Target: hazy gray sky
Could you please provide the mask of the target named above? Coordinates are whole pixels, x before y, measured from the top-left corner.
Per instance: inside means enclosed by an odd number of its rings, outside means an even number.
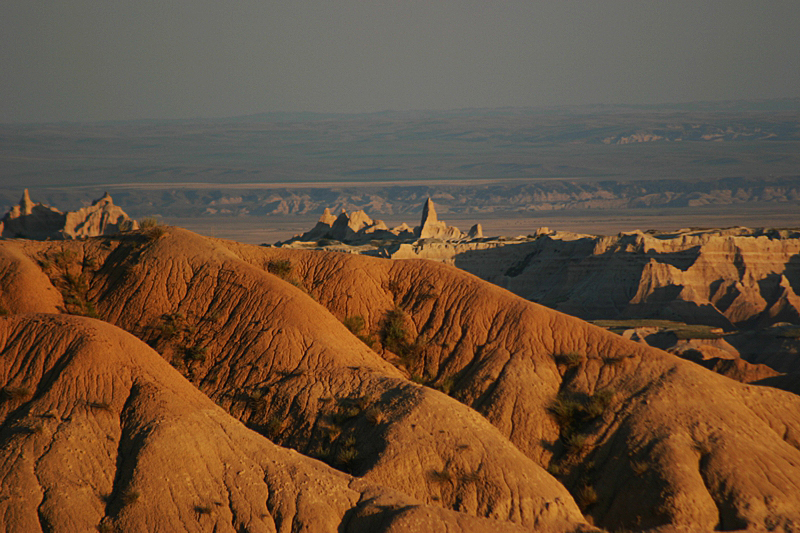
[[[283,0],[279,2],[260,0],[2,0],[0,12],[0,122],[206,117],[277,111],[358,112],[362,111],[603,103],[649,103],[800,96],[800,1],[796,0],[639,0],[543,1],[367,0]]]

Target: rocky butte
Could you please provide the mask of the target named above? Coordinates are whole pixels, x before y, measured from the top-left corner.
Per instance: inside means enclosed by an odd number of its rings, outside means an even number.
[[[66,240],[113,234],[124,228],[129,229],[138,228],[137,222],[133,220],[119,207],[114,205],[111,197],[107,192],[89,206],[78,210],[64,213],[55,208],[39,203],[35,203],[31,200],[28,189],[25,189],[19,205],[13,207],[0,221],[0,236],[7,238],[24,238],[40,240]]]

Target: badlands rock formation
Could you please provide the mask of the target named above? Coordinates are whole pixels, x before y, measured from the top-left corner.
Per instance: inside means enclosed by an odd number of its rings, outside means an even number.
[[[358,210],[349,214],[344,209],[338,217],[331,214],[330,210],[326,208],[318,223],[308,232],[287,242],[299,241],[306,242],[324,239],[345,242],[353,242],[374,239],[384,239],[388,238],[397,239],[406,239],[412,236],[408,227],[404,224],[396,228],[389,229],[383,221],[371,219],[364,211]]]
[[[7,238],[25,238],[41,240],[49,239],[53,240],[74,239],[117,233],[126,221],[133,230],[138,227],[137,223],[128,217],[122,209],[114,205],[111,197],[107,192],[88,207],[82,208],[76,211],[63,213],[57,209],[38,203],[33,203],[26,188],[19,205],[13,207],[0,222],[0,236]]]
[[[670,233],[644,233],[639,231],[604,237],[543,230],[526,238],[510,239],[498,238],[456,242],[400,243],[384,248],[383,255],[396,259],[423,258],[451,264],[531,300],[585,319],[654,318],[717,326],[726,329],[760,327],[780,322],[800,323],[800,232],[792,230],[757,230],[735,228],[723,230],[682,230]]]
[[[289,245],[293,243],[315,242],[329,240],[333,240],[356,245],[376,240],[406,241],[410,242],[423,239],[461,240],[459,239],[482,237],[482,230],[479,223],[473,226],[468,234],[464,234],[456,228],[448,225],[443,221],[439,220],[432,200],[429,197],[423,207],[420,225],[412,229],[404,223],[390,230],[382,220],[373,220],[362,210],[355,211],[349,214],[343,209],[341,214],[337,217],[331,214],[330,209],[326,209],[313,229],[278,245]]]
[[[453,265],[507,289],[522,297],[585,319],[651,318],[717,326],[726,329],[762,327],[781,322],[800,323],[800,231],[792,230],[733,228],[718,230],[681,230],[674,232],[630,232],[608,237],[559,232],[541,228],[525,238],[484,238],[478,223],[466,235],[438,220],[432,200],[428,199],[424,207],[421,224],[414,229],[414,238],[394,230],[390,243],[376,242],[377,247],[355,247],[347,251],[400,259],[423,258]],[[348,218],[344,212],[336,221],[327,211],[315,229],[293,241],[313,241],[333,227],[354,228],[348,233],[338,231],[338,240],[362,245],[369,241],[374,223],[361,211]]]
[[[277,446],[239,423],[191,384],[145,344],[112,325],[95,320],[61,315],[24,314],[0,319],[0,374],[3,396],[0,406],[0,524],[6,532],[165,531],[273,532],[278,531],[451,531],[466,532],[526,531],[509,523],[475,518],[424,504],[396,491],[349,476],[295,452]]]
[[[109,521],[116,530],[131,531],[162,520],[191,524],[165,528],[196,530],[213,519],[233,531],[271,520],[276,530],[356,530],[356,517],[367,517],[387,530],[476,530],[506,527],[542,531],[588,530],[584,517],[605,528],[709,531],[754,528],[793,531],[800,519],[800,398],[785,391],[739,383],[666,353],[525,300],[453,267],[420,260],[394,261],[348,254],[248,246],[169,229],[62,243],[13,240],[0,243],[2,272],[19,272],[18,283],[3,284],[3,302],[12,317],[2,320],[0,369],[4,390],[2,437],[3,517],[19,517],[19,530],[49,530],[63,516],[89,516],[79,525]],[[97,315],[111,324],[53,315],[58,309]],[[43,315],[17,315],[24,300],[38,301]],[[141,338],[175,367],[174,373],[149,350],[119,329]],[[67,456],[89,457],[63,472],[53,467]],[[191,459],[172,475],[173,457]],[[337,473],[308,457],[315,457],[345,473]],[[55,408],[54,418],[37,419]]]

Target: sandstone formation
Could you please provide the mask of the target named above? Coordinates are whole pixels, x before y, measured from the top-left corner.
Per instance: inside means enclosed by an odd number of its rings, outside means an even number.
[[[419,227],[415,228],[414,235],[419,239],[425,239],[432,238],[444,240],[454,240],[462,238],[463,234],[456,228],[447,226],[444,222],[439,220],[432,200],[428,198],[423,209],[421,223]]]
[[[338,217],[332,215],[330,209],[326,209],[314,228],[307,232],[278,245],[291,245],[292,243],[317,242],[324,246],[330,245],[326,241],[333,240],[355,245],[363,244],[375,240],[389,240],[393,242],[412,241],[427,239],[448,240],[482,237],[482,230],[479,224],[474,226],[467,235],[439,220],[432,200],[429,197],[424,205],[420,225],[412,229],[405,223],[390,229],[382,220],[373,220],[361,209],[348,214],[344,208]]]
[[[800,397],[772,388],[741,384],[674,356],[523,299],[450,266],[420,260],[392,261],[350,254],[258,247],[200,237],[180,229],[62,243],[4,242],[3,271],[41,269],[48,281],[30,274],[24,283],[48,285],[63,294],[63,307],[96,315],[146,341],[201,391],[250,428],[279,444],[318,458],[356,477],[346,483],[386,487],[439,510],[419,511],[438,520],[499,520],[538,531],[567,531],[586,527],[581,512],[602,527],[613,529],[685,528],[700,531],[766,528],[792,532],[800,520]],[[13,389],[28,375],[57,376],[36,362],[37,375],[22,364],[44,336],[13,329],[0,338],[21,356],[0,356],[2,374]],[[140,396],[115,385],[103,387],[131,411],[121,419],[123,428],[153,427],[134,410]],[[20,284],[3,288],[9,312],[18,313],[19,294],[41,294],[50,289]],[[137,372],[138,352],[127,344],[112,349],[127,374]],[[73,390],[104,383],[85,371],[63,381]],[[24,486],[25,465],[21,464],[2,489]],[[120,442],[159,445],[140,432]],[[172,403],[148,392],[147,401],[170,410]],[[117,518],[129,505],[111,503],[110,517]],[[23,500],[7,499],[4,504],[23,514]],[[62,362],[78,360],[75,343],[64,342],[70,358]],[[189,425],[180,425],[173,434],[192,440]],[[287,488],[288,499],[295,502],[306,491]],[[182,414],[200,401],[188,394]],[[329,524],[342,523],[338,511],[326,515]],[[231,447],[238,439],[220,423]],[[363,491],[356,501],[380,502]],[[183,415],[162,416],[157,420],[180,422]],[[48,389],[44,384],[31,386],[37,397]],[[32,409],[13,409],[14,416],[26,416]],[[306,487],[315,499],[311,473]],[[110,450],[128,449],[111,441]],[[57,357],[60,350],[41,348]]]
[[[638,231],[607,237],[545,231],[520,239],[484,239],[474,242],[400,244],[386,249],[391,258],[426,258],[454,265],[526,298],[585,319],[655,318],[718,326],[726,329],[760,327],[779,322],[800,323],[800,232],[789,230],[757,230],[734,228],[725,230],[683,230],[671,233],[645,233]]]
[[[129,224],[129,229],[134,229],[138,227],[137,223],[128,217],[122,209],[114,205],[111,197],[107,192],[88,207],[82,208],[76,211],[63,213],[55,208],[32,202],[28,190],[25,189],[19,205],[12,208],[0,222],[0,235],[4,238],[24,238],[40,240],[52,240],[75,239],[117,233],[121,228],[123,223]]]

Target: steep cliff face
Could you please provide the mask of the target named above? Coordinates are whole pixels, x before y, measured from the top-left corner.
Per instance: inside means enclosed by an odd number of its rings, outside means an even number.
[[[763,326],[780,322],[800,323],[800,232],[788,230],[757,230],[735,228],[730,229],[647,234],[639,231],[606,237],[545,231],[525,239],[401,244],[388,251],[392,258],[425,258],[452,264],[528,299],[585,319],[657,318],[712,325],[724,328]]]
[[[91,206],[82,208],[76,211],[63,213],[57,209],[38,203],[33,203],[26,188],[19,205],[12,208],[0,222],[0,236],[7,238],[25,238],[37,240],[68,240],[117,233],[126,222],[130,230],[139,226],[119,207],[114,205],[111,196],[107,193],[93,202]]]

